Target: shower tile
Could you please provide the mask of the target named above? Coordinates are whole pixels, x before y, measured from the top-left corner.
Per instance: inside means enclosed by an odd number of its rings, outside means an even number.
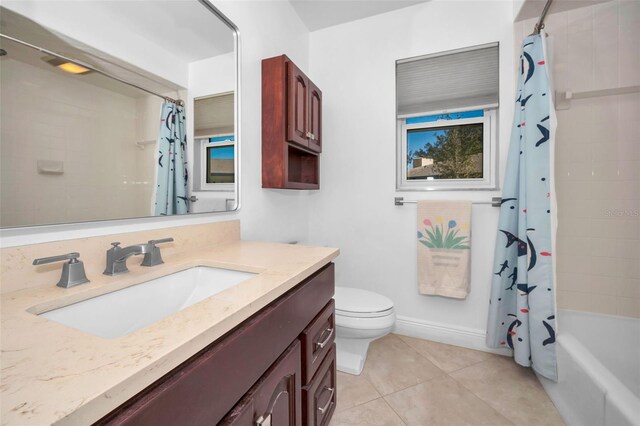
[[[606,295],[599,295],[594,298],[592,306],[592,311],[595,312],[608,315],[616,315],[618,310],[618,297]]]
[[[578,256],[583,258],[591,254],[591,239],[586,237],[567,237],[563,238],[557,238],[557,251],[559,255],[569,255]]]
[[[587,274],[583,273],[566,273],[558,271],[557,277],[558,283],[558,290],[562,290],[564,292],[583,292],[587,293],[591,292],[591,276]],[[562,257],[559,256],[558,263],[563,263]]]
[[[636,279],[640,279],[640,263],[637,258],[635,259],[626,259],[620,258],[622,259],[618,259],[618,263],[619,273],[621,277],[625,278]]]
[[[586,181],[592,178],[591,167],[591,162],[584,161],[586,162],[568,162],[556,163],[556,177],[558,181]]]
[[[640,259],[640,241],[632,239],[624,240],[621,239],[616,241],[617,243],[617,254],[620,258],[631,259],[637,260]]]
[[[522,367],[513,362],[512,358],[499,356],[450,374],[456,381],[469,390],[512,422],[524,425],[533,424],[560,425],[564,424],[540,383],[531,369]]]
[[[619,68],[618,38],[617,15],[617,9],[614,14],[609,14],[607,19],[606,17],[593,23],[600,28],[594,28],[594,31],[598,32],[598,36],[594,38],[594,50],[593,54],[594,62],[594,87],[603,89],[608,88],[615,88],[619,86]],[[617,6],[616,2],[609,3]]]
[[[619,3],[619,41],[620,51],[625,53],[619,56],[620,86],[640,85],[640,73],[637,72],[640,68],[640,50],[638,46],[637,40],[640,40],[640,25],[637,24],[640,20],[640,2],[636,1],[623,1]]]
[[[569,31],[568,39],[567,76],[571,86],[569,89],[575,92],[593,90],[594,86],[594,65],[593,58],[594,44],[591,31]],[[573,102],[574,105],[579,102]]]
[[[442,377],[389,395],[384,398],[393,409],[407,425],[512,425],[513,423],[468,390],[449,377]],[[415,401],[422,401],[417,405]]]
[[[590,255],[594,257],[598,257],[602,256],[609,257],[616,257],[618,254],[619,240],[611,238],[592,238],[590,241]]]
[[[559,254],[559,259],[558,263],[557,268],[558,273],[566,273],[571,274],[583,272],[585,269],[585,264],[586,264],[584,256],[570,255],[563,255]]]
[[[621,316],[637,318],[640,318],[640,299],[636,298],[618,298],[618,301],[616,302],[617,308],[616,314]]]
[[[567,17],[568,33],[575,33],[588,31],[592,31],[593,27],[593,10],[590,8],[577,8],[577,9],[568,10]]]
[[[558,307],[560,308],[583,311],[590,311],[592,308],[592,293],[580,292],[568,292],[562,291],[557,294],[558,303]]]
[[[591,274],[596,275],[608,277],[617,277],[621,276],[621,272],[619,268],[618,258],[603,257],[601,256],[596,258],[591,262],[590,261],[589,270]]]
[[[640,279],[636,278],[636,279],[623,278],[620,280],[619,291],[618,296],[625,298],[636,299],[640,302]]]
[[[620,183],[613,183],[610,181],[599,180],[595,180],[587,185],[590,185],[592,198],[595,200],[603,200],[608,201],[613,200],[617,200],[621,198],[621,192],[618,188]]]
[[[599,295],[617,296],[620,291],[620,282],[621,278],[616,278],[607,276],[591,275],[588,279],[590,283],[590,290],[592,294]]]
[[[559,216],[558,237],[565,236],[582,237],[590,235],[588,232],[591,221],[589,218],[575,218],[568,216],[564,216],[561,209],[559,212]]]

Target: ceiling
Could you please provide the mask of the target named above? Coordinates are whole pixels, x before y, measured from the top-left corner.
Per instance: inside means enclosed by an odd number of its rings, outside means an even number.
[[[543,10],[547,0],[522,0],[522,6],[519,10],[515,20],[517,21],[521,21],[533,18],[538,18]],[[548,14],[551,14],[588,6],[608,1],[610,0],[554,0],[549,9]]]
[[[429,0],[394,0],[396,1],[382,0],[369,1],[363,0],[289,0],[298,15],[310,31],[318,30],[332,26],[369,17],[375,15],[384,13],[403,8],[428,1]]]
[[[216,16],[196,0],[126,1],[101,0],[96,3],[105,3],[104,8],[112,14],[117,13],[118,26],[124,26],[135,30],[138,35],[149,40],[158,40],[164,49],[188,63],[234,51],[233,34],[230,28]],[[97,1],[92,1],[93,7]],[[153,15],[153,19],[148,18]]]

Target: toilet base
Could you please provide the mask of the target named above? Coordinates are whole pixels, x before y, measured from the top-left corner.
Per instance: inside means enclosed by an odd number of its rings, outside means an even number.
[[[369,344],[373,339],[347,339],[339,337],[336,337],[336,344],[337,370],[346,373],[354,375],[360,375],[363,369],[366,360]]]

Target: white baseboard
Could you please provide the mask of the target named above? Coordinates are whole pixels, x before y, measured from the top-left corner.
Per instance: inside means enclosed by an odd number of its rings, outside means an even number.
[[[397,316],[396,323],[393,332],[400,335],[408,336],[466,348],[508,356],[512,355],[511,349],[495,349],[487,347],[485,343],[485,330],[474,329],[427,321],[409,317]]]

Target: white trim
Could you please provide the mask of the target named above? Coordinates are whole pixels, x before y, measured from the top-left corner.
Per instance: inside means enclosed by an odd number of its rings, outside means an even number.
[[[233,137],[233,134],[216,134],[218,135],[204,136],[196,138],[196,145],[200,145],[200,187],[200,191],[216,191],[233,192],[235,187],[235,183],[208,183],[206,179],[208,171],[208,163],[207,148],[211,147],[234,146],[234,166],[237,153],[237,146],[234,140],[228,139],[223,141],[209,142],[209,138],[216,137]],[[237,171],[234,170],[234,182],[237,177]]]
[[[498,147],[497,140],[497,109],[483,109],[484,113],[483,117],[466,118],[450,120],[438,120],[433,122],[406,124],[405,119],[397,119],[397,161],[396,165],[398,174],[396,178],[396,190],[401,191],[463,190],[497,190],[497,162],[496,155]],[[471,179],[457,179],[411,180],[407,179],[408,167],[406,159],[407,155],[407,131],[413,129],[433,129],[452,126],[472,124],[483,123],[483,178]],[[421,114],[417,116],[425,116],[434,114]],[[478,110],[483,108],[477,107],[471,110]],[[450,113],[463,112],[456,110]]]
[[[480,110],[497,109],[500,105],[497,103],[490,104],[465,107],[452,109],[448,109],[435,111],[425,112],[406,114],[399,114],[397,119],[402,119],[418,117],[436,115],[454,114],[456,113],[472,111]]]
[[[397,316],[393,333],[428,340],[446,344],[508,356],[512,356],[512,351],[509,349],[494,349],[486,346],[485,342],[486,330],[476,329],[422,320],[420,319],[402,316]]]

